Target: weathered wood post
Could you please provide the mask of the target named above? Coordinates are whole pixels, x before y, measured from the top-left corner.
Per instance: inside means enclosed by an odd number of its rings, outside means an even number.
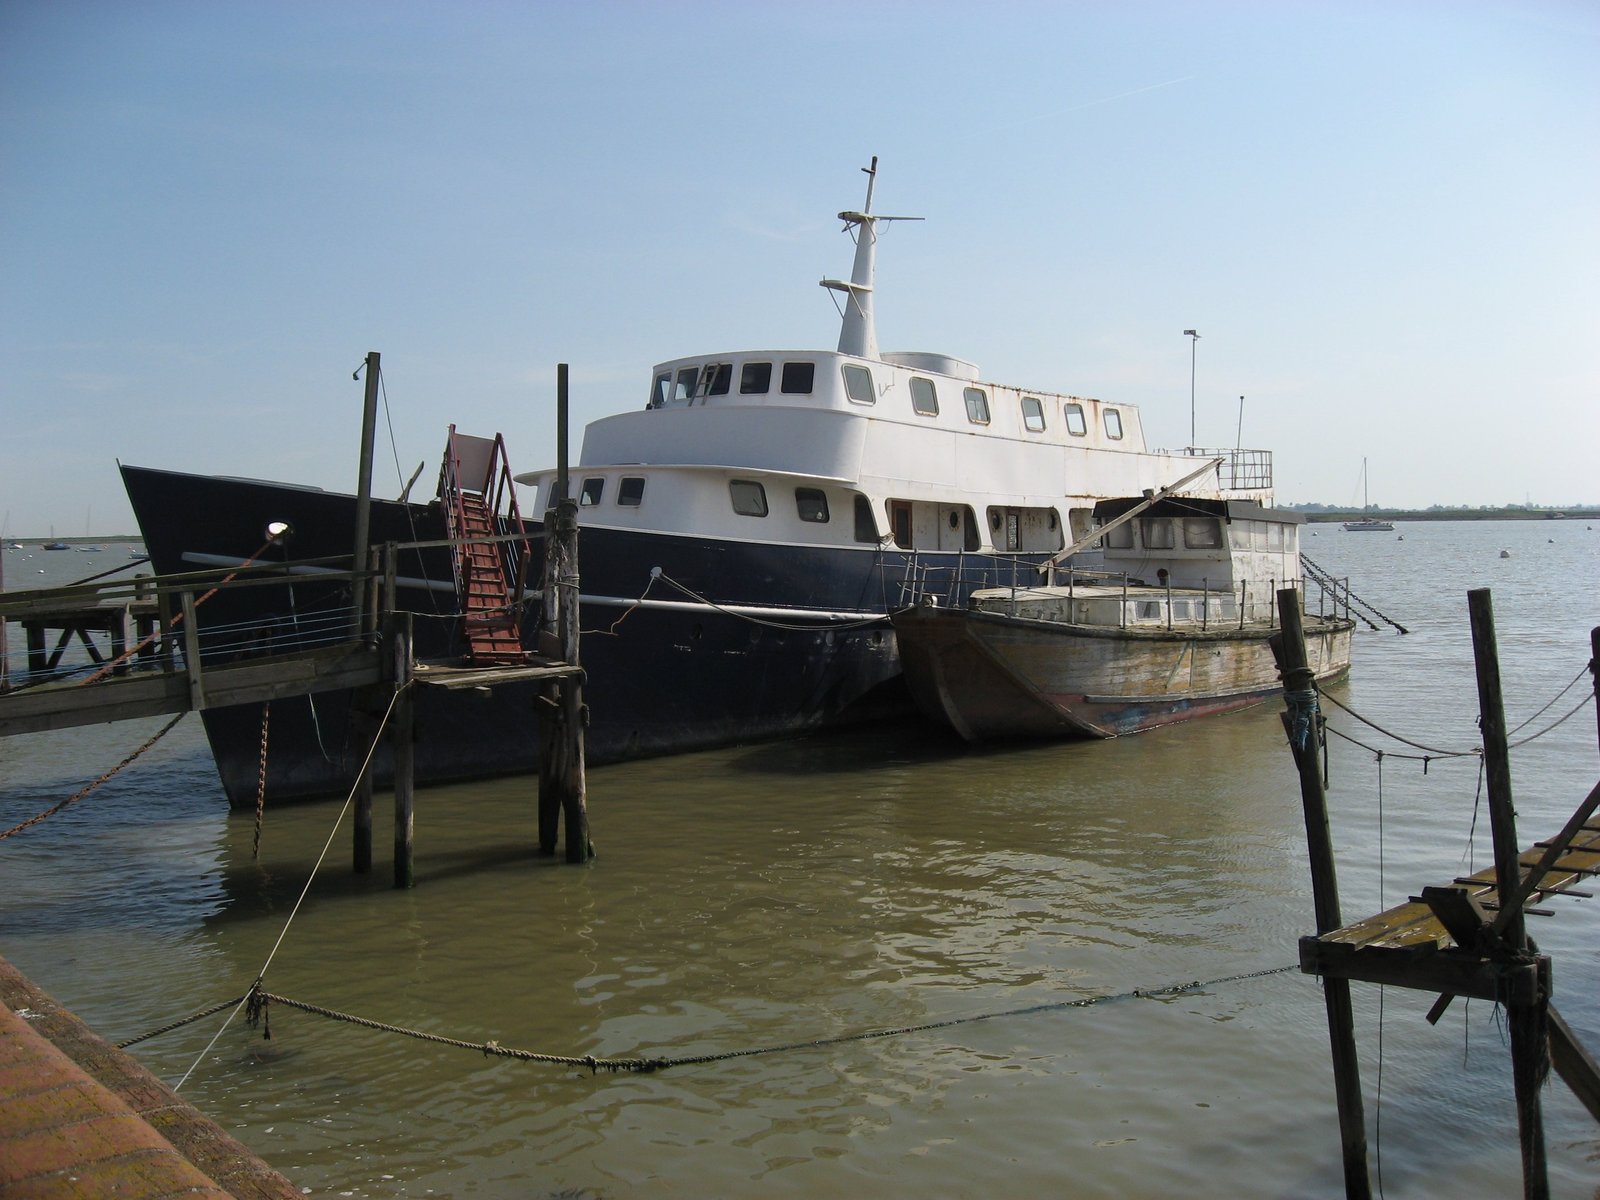
[[[367,631],[364,625],[365,613],[366,577],[363,573],[368,562],[372,477],[377,403],[380,374],[380,356],[378,352],[369,352],[365,361],[366,378],[356,500],[355,537],[352,558],[352,568],[355,573],[352,580],[352,636],[360,636]]]
[[[583,862],[593,855],[587,822],[584,729],[581,677],[570,677],[542,688],[537,703],[540,714],[540,768],[538,826],[541,853],[554,854],[561,816],[566,818],[566,857],[568,862]],[[567,665],[579,666],[579,592],[577,503],[570,498],[567,452],[568,406],[568,366],[564,363],[557,366],[557,482],[544,517],[544,564],[541,580],[542,614],[539,637],[541,651],[554,654]]]
[[[391,647],[396,695],[391,721],[392,735],[393,783],[395,811],[394,856],[395,888],[414,887],[413,833],[414,767],[414,706],[412,698],[412,618],[410,613],[392,613],[390,617]]]
[[[1313,672],[1308,665],[1298,591],[1287,587],[1274,593],[1281,631],[1270,639],[1283,679],[1286,710],[1282,718],[1299,775],[1314,896],[1314,911],[1319,936],[1343,926],[1332,841],[1318,751],[1320,715]],[[1321,978],[1328,1024],[1341,1136],[1346,1196],[1353,1200],[1370,1200],[1371,1188],[1367,1162],[1367,1143],[1349,981],[1343,978]]]
[[[1596,706],[1597,737],[1600,737],[1600,625],[1591,629],[1591,656],[1589,667],[1593,680],[1593,687]]]
[[[1523,914],[1517,900],[1521,875],[1500,675],[1490,590],[1478,588],[1467,593],[1477,677],[1487,792],[1499,896],[1513,908],[1503,909],[1496,923],[1513,963],[1530,958]],[[1548,1073],[1547,995],[1540,977],[1540,994],[1530,1000],[1514,994],[1506,1002],[1524,1179],[1524,1196],[1531,1200],[1541,1200],[1549,1194],[1539,1091]]]
[[[373,774],[371,756],[368,756],[357,784],[355,813],[353,827],[352,865],[354,873],[363,874],[371,869],[373,845]],[[377,727],[372,717],[373,691],[367,688],[357,690],[352,720],[358,733],[358,746],[369,748]]]

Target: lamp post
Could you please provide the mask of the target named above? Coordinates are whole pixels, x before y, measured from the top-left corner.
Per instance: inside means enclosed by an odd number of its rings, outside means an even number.
[[[1187,329],[1183,331],[1184,335],[1191,337],[1191,436],[1189,448],[1192,453],[1194,448],[1195,438],[1195,361],[1196,353],[1195,348],[1200,336],[1195,329]]]

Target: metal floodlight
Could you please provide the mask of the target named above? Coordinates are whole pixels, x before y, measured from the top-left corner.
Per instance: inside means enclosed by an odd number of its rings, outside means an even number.
[[[287,521],[271,521],[266,527],[265,532],[269,543],[281,545],[287,542],[294,534],[293,526]]]

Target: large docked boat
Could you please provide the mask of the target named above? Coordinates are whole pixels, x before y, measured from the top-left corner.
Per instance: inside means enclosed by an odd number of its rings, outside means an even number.
[[[875,159],[863,209],[839,214],[855,245],[851,279],[821,281],[839,298],[843,321],[836,350],[723,350],[667,360],[652,371],[644,404],[588,424],[570,486],[579,505],[582,645],[591,763],[774,737],[909,709],[890,615],[917,581],[936,571],[959,593],[1014,581],[1091,529],[1097,500],[1158,489],[1217,457],[1191,493],[1259,505],[1271,501],[1271,456],[1264,451],[1149,450],[1137,408],[1121,403],[988,382],[975,364],[940,353],[879,351],[873,300],[878,235],[893,217],[872,213]],[[162,573],[235,566],[257,555],[266,526],[293,527],[294,541],[267,549],[266,557],[305,560],[351,553],[355,497],[287,484],[123,466],[124,482],[155,568]],[[421,782],[533,770],[532,688],[513,684],[482,692],[422,694],[416,769]],[[349,786],[364,749],[349,694],[331,693],[273,705],[267,794],[273,798],[335,793]],[[205,658],[308,644],[319,624],[346,625],[350,595],[307,570],[289,585],[217,595],[200,614]],[[417,657],[439,659],[463,652],[462,607],[444,549],[405,551],[398,567],[399,605],[416,613]],[[260,766],[262,712],[248,706],[207,711],[205,726],[230,801],[253,804]],[[427,503],[371,502],[372,544],[447,538],[448,496]],[[519,475],[522,513],[547,511],[559,478],[554,468]],[[521,619],[524,644],[537,643],[537,603]]]

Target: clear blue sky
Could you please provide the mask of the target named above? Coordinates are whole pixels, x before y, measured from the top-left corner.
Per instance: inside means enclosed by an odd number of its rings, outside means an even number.
[[[575,423],[644,404],[650,364],[672,356],[745,347],[832,347],[838,320],[819,279],[848,273],[850,245],[832,214],[863,202],[863,165],[881,156],[876,208],[928,219],[892,227],[880,246],[878,324],[884,348],[939,350],[976,361],[989,379],[1139,404],[1152,445],[1189,443],[1191,326],[1202,333],[1195,357],[1198,441],[1232,445],[1243,404],[1243,444],[1275,449],[1280,501],[1352,502],[1365,455],[1375,504],[1600,503],[1600,7],[1586,0],[1525,2],[843,3],[353,3],[0,0],[0,507],[12,536],[133,531],[114,461],[354,488],[362,386],[350,377],[368,349],[383,352],[388,412],[376,478],[386,495],[423,459],[431,482],[447,427],[506,434],[517,470],[553,463],[555,364],[571,363]]]

